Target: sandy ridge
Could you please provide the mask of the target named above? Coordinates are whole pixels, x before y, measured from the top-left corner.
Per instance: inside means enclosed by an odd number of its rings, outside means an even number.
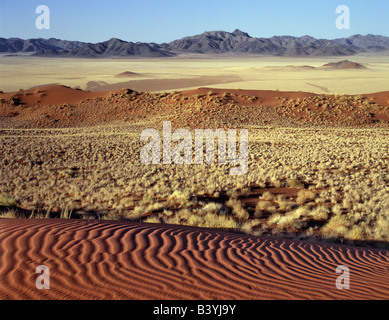
[[[337,245],[253,237],[212,230],[179,226],[119,222],[78,220],[14,219],[0,219],[0,299],[241,299],[386,299],[389,295],[389,252],[384,250],[359,248]],[[35,268],[42,263],[50,268],[51,277],[50,290],[36,290],[35,285]],[[348,265],[351,273],[351,290],[337,290],[334,284],[338,275],[334,271],[338,265]]]
[[[227,123],[234,127],[253,125],[284,124],[282,125],[306,124],[360,126],[374,124],[385,125],[389,122],[389,91],[378,92],[356,96],[320,95],[308,92],[292,91],[250,90],[201,88],[179,92],[153,94],[148,92],[135,92],[130,89],[102,92],[89,92],[58,85],[50,85],[14,92],[0,93],[0,126],[4,128],[50,128],[92,126],[117,123],[148,123],[148,127],[154,122],[161,123],[162,119],[170,121],[180,127],[189,126],[196,128],[222,127]]]

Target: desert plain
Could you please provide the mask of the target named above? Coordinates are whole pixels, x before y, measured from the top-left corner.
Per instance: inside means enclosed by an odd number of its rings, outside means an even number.
[[[281,58],[277,57],[184,56],[160,59],[96,59],[13,57],[0,57],[1,88],[0,101],[0,210],[1,267],[0,298],[5,299],[352,299],[387,299],[389,295],[389,63],[386,56],[357,55],[352,57]],[[197,129],[248,129],[247,173],[232,177],[229,170],[234,164],[143,164],[139,156],[145,144],[140,138],[142,130],[152,128],[162,133],[163,122],[171,123],[173,129],[186,129],[193,133]],[[37,290],[35,267],[45,265],[50,269],[51,285],[49,290]],[[341,290],[336,286],[338,265],[350,268],[351,288]],[[347,59],[340,67],[323,67]],[[355,67],[350,61],[360,63],[364,68]]]
[[[115,90],[129,87],[135,90],[153,92],[168,90],[187,90],[202,87],[261,90],[298,91],[322,93],[357,94],[386,91],[389,74],[389,63],[386,55],[373,55],[365,53],[356,56],[334,57],[301,57],[245,56],[238,56],[222,54],[213,55],[207,54],[198,55],[188,54],[170,58],[108,58],[104,59],[72,58],[38,57],[17,57],[3,55],[0,60],[0,69],[3,79],[0,90],[7,91],[12,91],[50,84],[60,84],[92,91],[104,91]],[[325,69],[323,65],[340,61],[346,60],[360,63],[367,68],[357,70],[353,69]]]

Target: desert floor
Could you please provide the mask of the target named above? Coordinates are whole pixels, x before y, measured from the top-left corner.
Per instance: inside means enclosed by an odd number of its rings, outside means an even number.
[[[389,62],[386,56],[371,56],[333,57],[289,58],[254,56],[241,57],[199,56],[180,56],[175,58],[153,59],[89,59],[22,57],[0,57],[0,73],[3,77],[0,81],[0,90],[7,91],[15,91],[19,89],[27,89],[37,85],[60,84],[96,91],[105,91],[130,88],[140,91],[152,91],[193,89],[204,86],[216,88],[293,91],[302,91],[320,93],[359,94],[384,91],[388,89],[387,84],[389,77]],[[325,64],[346,59],[365,65],[366,69],[354,70],[326,70],[321,67]],[[116,76],[127,71],[133,73],[124,78]],[[315,68],[306,68],[310,66]]]
[[[182,67],[177,67],[177,58],[164,61],[54,59],[43,67],[42,59],[5,57],[1,67],[9,78],[0,97],[0,260],[0,298],[5,299],[387,299],[389,294],[389,93],[387,83],[379,77],[385,77],[387,65],[382,58],[369,58],[369,69],[296,71],[297,59],[280,62],[269,58],[266,64],[255,65],[253,60],[219,59],[213,69],[209,60],[182,58]],[[143,129],[154,129],[162,136],[163,122],[171,123],[172,131],[186,128],[193,138],[197,129],[237,130],[237,143],[241,142],[240,128],[248,130],[247,170],[244,175],[232,176],[229,170],[236,165],[228,161],[222,164],[142,164],[140,155],[145,144],[140,138]],[[143,85],[149,89],[164,77],[175,87],[184,82],[187,90],[164,88],[159,92],[136,91],[127,83],[121,87],[102,86],[106,91],[84,91],[73,87],[84,87],[90,81],[120,82],[114,75],[126,71],[147,75]],[[50,290],[37,290],[35,268],[40,265],[49,266],[52,281]],[[336,268],[341,265],[350,268],[350,290],[336,289]],[[305,81],[347,94],[332,94],[304,86]],[[274,90],[274,79],[262,81],[255,77],[256,71],[276,77],[279,90]],[[312,59],[298,64],[320,66],[330,60]],[[17,81],[15,69],[20,62],[26,75]],[[245,80],[225,82],[228,77],[239,77]],[[193,78],[204,82],[192,89]],[[67,84],[34,87],[49,82]],[[15,63],[13,67],[3,65],[8,58]],[[58,61],[57,76],[52,76],[54,66]],[[38,67],[42,74],[31,77]],[[81,79],[59,79],[79,75]],[[191,154],[195,155],[195,146],[192,140]]]

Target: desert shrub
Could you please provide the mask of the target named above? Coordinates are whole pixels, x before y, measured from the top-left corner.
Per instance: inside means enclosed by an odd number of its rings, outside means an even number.
[[[73,211],[73,209],[68,206],[64,206],[66,207],[61,211],[60,216],[61,219],[70,219],[72,215]]]
[[[266,200],[270,201],[274,199],[274,195],[268,191],[267,191],[265,192],[264,192],[261,198],[265,200]]]
[[[161,219],[157,216],[150,216],[148,217],[144,220],[143,221],[147,223],[160,223],[161,221]]]
[[[338,215],[334,215],[329,221],[321,230],[322,235],[328,238],[334,238],[343,237],[347,232],[350,225],[350,219],[346,216]]]
[[[121,216],[117,214],[109,213],[111,214],[106,214],[101,217],[102,220],[106,220],[113,221],[122,220],[123,216]]]
[[[365,238],[365,233],[363,229],[360,225],[353,225],[350,230],[346,231],[345,236],[346,239],[354,241],[364,240]]]
[[[18,218],[17,212],[15,210],[9,209],[9,210],[2,212],[0,212],[0,218]]]
[[[257,202],[255,209],[255,217],[261,217],[264,212],[264,211],[269,212],[274,212],[276,211],[276,207],[269,201],[263,201],[261,200]]]
[[[218,203],[211,202],[207,204],[206,204],[202,209],[206,212],[218,213],[222,207],[222,204]]]
[[[292,188],[296,188],[300,189],[306,187],[303,185],[305,184],[300,181],[296,179],[288,178],[287,181],[288,186]]]
[[[326,206],[322,205],[319,205],[310,212],[310,215],[315,219],[313,220],[323,221],[327,220],[329,216],[329,210]]]
[[[315,199],[316,195],[316,193],[310,190],[302,190],[298,192],[298,196],[296,202],[299,204],[303,204],[309,201],[311,201]]]
[[[0,206],[5,207],[12,208],[17,206],[17,202],[14,198],[7,196],[4,194],[0,194]]]
[[[295,203],[291,201],[287,201],[282,195],[279,196],[282,196],[277,198],[277,203],[280,210],[285,211],[290,211]]]
[[[188,192],[186,191],[180,191],[176,190],[168,197],[167,202],[168,204],[176,202],[183,204],[187,204],[190,198],[190,196]]]
[[[243,207],[241,201],[233,198],[231,198],[227,201],[226,205],[232,208],[232,211],[235,217],[239,220],[246,220],[249,218],[249,214]]]

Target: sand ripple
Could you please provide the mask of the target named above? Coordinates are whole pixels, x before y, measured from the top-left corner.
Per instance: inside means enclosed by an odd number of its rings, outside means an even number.
[[[260,238],[190,227],[120,222],[81,220],[44,220],[0,219],[0,299],[220,299],[389,299],[389,251],[317,243]],[[38,265],[47,265],[50,271],[50,290],[39,290],[34,286],[37,275],[34,271]],[[338,265],[347,265],[350,270],[350,290],[338,290],[334,284],[338,275],[335,271]]]

